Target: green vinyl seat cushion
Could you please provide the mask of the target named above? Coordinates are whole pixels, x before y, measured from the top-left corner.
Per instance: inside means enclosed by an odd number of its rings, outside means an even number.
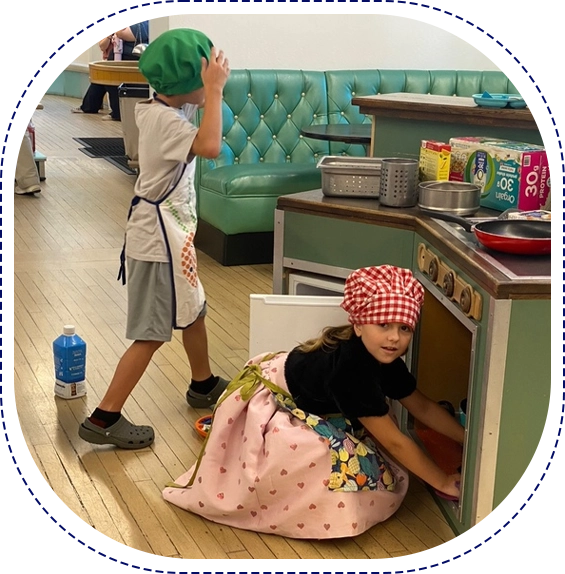
[[[256,164],[238,164],[219,167],[204,174],[200,182],[199,195],[199,213],[207,222],[228,235],[253,232],[272,232],[274,228],[274,212],[277,200],[280,195],[286,195],[319,188],[321,184],[321,174],[316,164],[274,163],[260,163]]]

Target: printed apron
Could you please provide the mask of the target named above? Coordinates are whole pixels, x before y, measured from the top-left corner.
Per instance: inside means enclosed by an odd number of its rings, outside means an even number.
[[[296,538],[322,539],[355,536],[390,517],[400,506],[407,492],[408,474],[380,453],[367,435],[355,433],[345,417],[319,417],[297,409],[288,391],[284,377],[284,366],[288,352],[268,356],[262,355],[250,360],[242,371],[229,385],[217,404],[212,425],[197,462],[173,483],[164,488],[163,497],[169,502],[215,522],[244,529]]]
[[[178,179],[168,192],[158,201],[151,201],[138,196],[133,198],[128,216],[128,220],[138,203],[145,201],[155,207],[164,238],[171,269],[171,280],[173,291],[173,328],[186,328],[196,320],[205,303],[205,294],[197,272],[197,261],[194,240],[197,224],[195,192],[191,175],[185,173],[187,169],[194,171],[194,163],[183,165]],[[121,257],[121,268],[118,277],[125,285],[125,243]]]

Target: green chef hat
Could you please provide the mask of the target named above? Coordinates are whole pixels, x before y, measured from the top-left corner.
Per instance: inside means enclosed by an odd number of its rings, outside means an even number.
[[[182,28],[167,31],[151,41],[141,56],[139,62],[139,69],[157,93],[170,96],[190,93],[202,87],[201,71],[202,65],[201,58],[205,57],[209,61],[212,43],[206,35],[199,31],[191,29]]]

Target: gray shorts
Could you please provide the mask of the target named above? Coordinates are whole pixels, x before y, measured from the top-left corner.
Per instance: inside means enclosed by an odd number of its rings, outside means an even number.
[[[173,327],[173,291],[171,281],[170,263],[138,261],[127,257],[127,311],[126,338],[131,340],[154,341],[162,341],[167,342],[171,340]],[[198,317],[206,316],[207,307],[205,303]]]

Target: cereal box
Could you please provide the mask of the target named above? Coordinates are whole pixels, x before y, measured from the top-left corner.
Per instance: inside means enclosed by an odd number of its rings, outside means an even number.
[[[550,190],[550,177],[547,156],[544,148],[538,145],[484,137],[459,137],[450,139],[451,151],[450,180],[476,183],[482,187],[481,200],[482,206],[501,211],[512,208],[523,210],[539,210],[545,203]]]
[[[449,144],[432,140],[422,140],[421,143],[419,159],[419,178],[420,182],[427,181],[449,180],[450,162],[451,148]]]

